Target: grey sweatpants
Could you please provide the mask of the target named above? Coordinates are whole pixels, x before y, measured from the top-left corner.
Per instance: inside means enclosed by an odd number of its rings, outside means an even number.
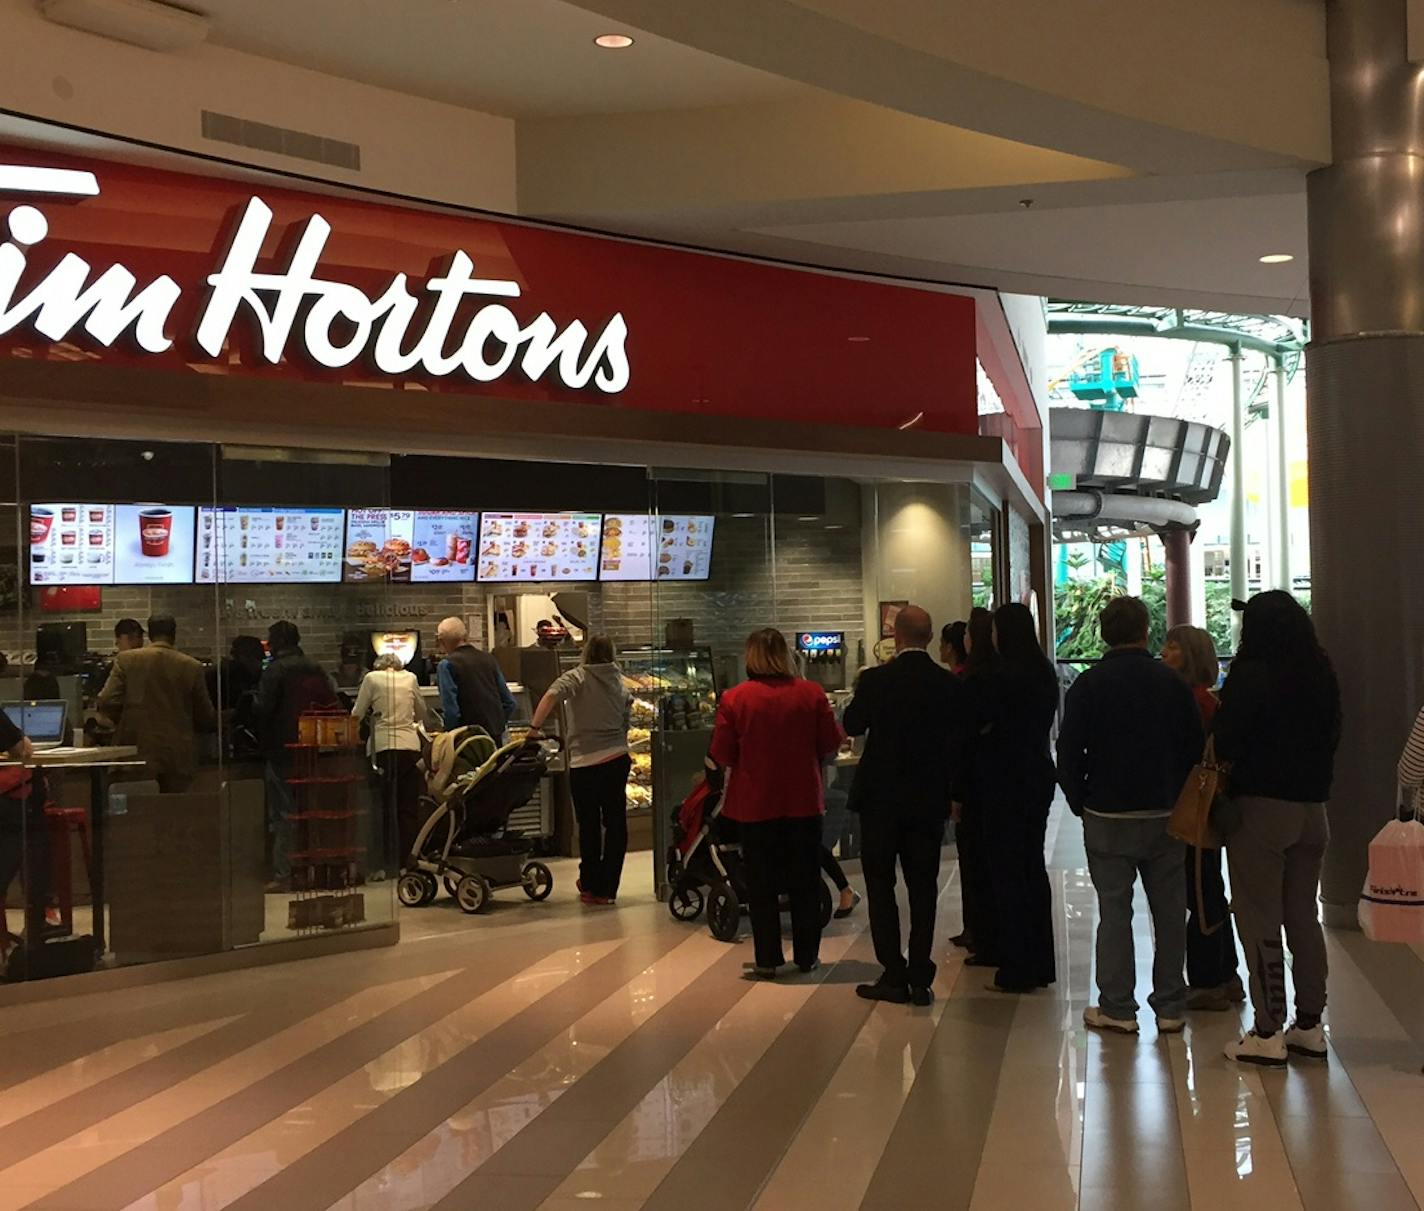
[[[1241,822],[1227,843],[1233,911],[1250,973],[1250,989],[1258,1033],[1268,1035],[1285,1026],[1288,1015],[1282,928],[1291,953],[1297,1015],[1321,1016],[1326,1004],[1327,954],[1318,911],[1319,877],[1329,833],[1324,805],[1254,797],[1238,798]]]

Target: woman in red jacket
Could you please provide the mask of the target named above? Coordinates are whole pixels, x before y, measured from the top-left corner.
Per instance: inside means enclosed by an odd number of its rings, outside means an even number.
[[[823,760],[838,750],[843,736],[822,687],[795,676],[785,636],[771,627],[750,634],[746,646],[747,681],[725,692],[720,699],[710,753],[711,762],[727,769],[723,815],[738,823],[748,879],[749,912],[755,948],[755,976],[772,979],[784,962],[778,897],[784,888],[790,900],[794,960],[803,973],[816,970],[821,930],[819,898]]]

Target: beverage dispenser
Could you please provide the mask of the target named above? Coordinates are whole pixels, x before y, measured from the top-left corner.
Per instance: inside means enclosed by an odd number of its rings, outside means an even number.
[[[806,678],[816,682],[828,691],[842,690],[846,688],[846,637],[844,632],[820,631],[799,631],[796,636],[796,649]]]

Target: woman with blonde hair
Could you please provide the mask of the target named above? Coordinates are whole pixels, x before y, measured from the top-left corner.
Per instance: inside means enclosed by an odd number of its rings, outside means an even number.
[[[755,948],[754,976],[770,979],[784,963],[779,902],[783,888],[788,894],[792,923],[794,961],[803,973],[817,969],[820,937],[820,885],[821,819],[823,809],[822,762],[838,750],[843,737],[825,693],[818,684],[796,677],[786,639],[778,630],[768,628],[752,632],[745,645],[748,680],[721,695],[709,756],[709,782],[726,778],[723,814],[738,823],[748,880],[749,913]]]
[[[1187,846],[1185,871],[1188,907],[1187,944],[1188,1009],[1226,1011],[1245,1000],[1245,991],[1237,969],[1236,943],[1222,872],[1222,851],[1218,848],[1201,850],[1202,883],[1200,901],[1197,888],[1197,849]],[[1205,730],[1209,733],[1218,704],[1214,691],[1221,671],[1213,639],[1207,631],[1191,625],[1177,625],[1168,631],[1162,654],[1163,662],[1186,678],[1196,698]]]

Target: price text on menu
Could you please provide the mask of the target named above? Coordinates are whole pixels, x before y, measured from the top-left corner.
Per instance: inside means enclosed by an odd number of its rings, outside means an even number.
[[[483,582],[518,581],[591,581],[596,580],[602,515],[598,513],[486,513],[481,514],[477,579]]]
[[[608,514],[605,519],[599,570],[599,578],[606,581],[687,580],[706,580],[710,573],[714,517],[703,515]]]
[[[224,507],[199,509],[196,553],[198,583],[329,583],[341,580],[345,513],[344,509]]]
[[[343,579],[349,582],[389,581],[419,583],[473,581],[478,514],[472,511],[369,508],[349,510],[347,518]]]

